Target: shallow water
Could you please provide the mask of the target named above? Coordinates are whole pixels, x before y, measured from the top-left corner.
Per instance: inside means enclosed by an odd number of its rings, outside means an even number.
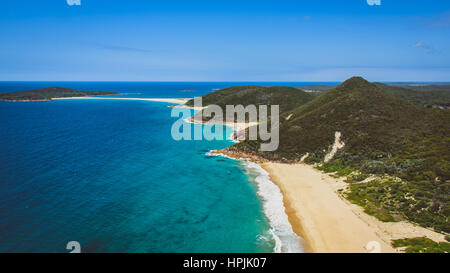
[[[79,241],[83,252],[249,252],[302,251],[298,245],[288,243],[295,241],[286,224],[287,218],[280,207],[281,198],[256,166],[230,159],[208,156],[207,151],[231,146],[231,141],[176,141],[171,138],[171,127],[176,118],[171,118],[168,103],[141,101],[98,100],[61,100],[49,102],[0,102],[0,252],[68,252],[65,245],[70,241]]]

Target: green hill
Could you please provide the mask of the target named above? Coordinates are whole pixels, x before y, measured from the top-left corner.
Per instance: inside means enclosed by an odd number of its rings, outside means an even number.
[[[315,96],[291,87],[281,87],[277,86],[271,87],[249,86],[237,86],[223,89],[210,93],[202,97],[203,106],[214,104],[221,106],[224,110],[226,105],[242,105],[246,106],[251,104],[258,105],[280,105],[280,114],[282,117],[286,116],[288,112],[303,104],[313,100]],[[193,106],[193,99],[187,102],[187,106]]]
[[[444,136],[448,132],[449,126],[446,122],[450,116],[448,112],[428,109],[423,108],[395,97],[378,88],[375,84],[371,84],[361,78],[352,78],[330,91],[309,102],[289,111],[292,116],[288,121],[282,121],[280,128],[281,141],[279,151],[266,155],[275,159],[283,157],[289,159],[294,159],[307,152],[313,153],[327,148],[334,140],[335,131],[341,131],[346,145],[346,150],[371,152],[386,151],[400,151],[400,147],[404,146],[405,140],[412,140],[416,136],[426,134],[431,137]],[[401,152],[407,152],[403,148]],[[428,151],[429,147],[423,148]]]
[[[375,83],[376,86],[391,94],[395,96],[418,104],[427,107],[437,106],[441,106],[450,107],[450,90],[444,89],[444,85],[441,87],[433,85],[426,89],[417,87],[415,91],[415,87],[407,86],[408,87],[388,85],[380,83]]]
[[[259,141],[244,141],[228,149],[254,154],[270,160],[295,162],[308,152],[307,163],[321,163],[321,169],[327,171],[336,171],[341,175],[360,173],[354,180],[348,195],[349,199],[365,208],[367,212],[376,216],[383,220],[394,220],[407,219],[428,227],[433,227],[437,230],[450,232],[448,217],[450,213],[450,112],[426,108],[394,96],[384,91],[375,84],[370,83],[361,78],[354,77],[333,89],[298,107],[286,111],[285,114],[293,114],[289,120],[280,119],[280,146],[276,152],[259,152]],[[338,152],[330,162],[322,162],[334,141],[336,132],[341,132],[345,147]],[[377,180],[367,183],[356,183],[371,174],[390,175],[383,180]],[[392,177],[400,177],[403,182],[397,182]]]
[[[83,91],[66,88],[58,87],[49,87],[46,88],[31,90],[16,92],[0,93],[0,100],[9,101],[47,101],[51,100],[55,98],[74,97],[96,96],[107,95],[114,95],[119,93],[114,92],[104,91]]]
[[[446,85],[442,84],[438,85],[391,85],[380,83],[374,83],[376,86],[390,94],[395,96],[426,107],[442,107],[447,109],[450,108],[450,85]],[[297,88],[306,92],[312,92],[312,94],[317,94],[324,93],[337,87],[334,85],[313,85],[311,86],[302,86]]]

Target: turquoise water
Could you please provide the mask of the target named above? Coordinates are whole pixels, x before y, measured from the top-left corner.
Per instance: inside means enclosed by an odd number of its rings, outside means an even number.
[[[261,176],[261,171],[245,162],[209,155],[207,151],[231,146],[231,141],[176,141],[171,138],[171,127],[177,118],[171,118],[169,103],[121,100],[61,100],[48,102],[0,102],[0,252],[68,252],[65,245],[70,241],[79,241],[83,252],[265,252],[299,250],[296,240],[290,233],[279,196],[268,184],[268,178]]]

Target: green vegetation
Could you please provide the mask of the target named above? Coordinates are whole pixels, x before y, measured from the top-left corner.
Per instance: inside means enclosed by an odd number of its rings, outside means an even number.
[[[350,201],[364,208],[367,213],[376,217],[382,221],[397,221],[405,219],[419,224],[425,227],[432,227],[437,231],[450,232],[448,221],[450,197],[450,185],[449,181],[437,176],[435,172],[426,169],[425,159],[407,159],[402,161],[394,159],[380,159],[376,160],[359,157],[360,162],[350,159],[354,158],[350,153],[340,151],[332,161],[321,164],[318,168],[326,172],[335,173],[340,176],[348,176],[347,181],[350,185],[345,195]],[[364,182],[365,179],[374,175],[374,179]]]
[[[392,244],[394,248],[405,247],[405,252],[408,253],[450,253],[450,243],[444,242],[437,243],[432,240],[425,237],[415,238],[395,240]]]
[[[347,176],[358,170],[358,168],[354,166],[348,165],[338,159],[339,160],[335,160],[328,162],[324,162],[316,167],[318,168],[318,169],[327,173],[335,173],[339,176]]]
[[[350,184],[350,189],[346,194],[348,199],[354,203],[363,207],[367,213],[376,217],[382,221],[397,221],[407,218],[414,222],[421,222],[426,226],[433,226],[439,230],[445,229],[445,216],[437,212],[439,205],[444,203],[443,200],[436,200],[439,204],[435,205],[434,209],[428,209],[427,202],[433,199],[433,196],[426,196],[430,192],[436,192],[440,189],[428,189],[434,186],[420,183],[408,182],[391,178],[378,178],[366,183],[354,183]],[[427,190],[422,197],[422,189]],[[440,187],[435,184],[434,187]]]
[[[349,200],[361,206],[369,213],[384,221],[408,220],[442,232],[450,232],[449,216],[450,208],[450,111],[426,108],[389,93],[384,85],[370,83],[361,78],[355,77],[332,89],[308,100],[299,101],[297,108],[290,99],[288,106],[282,105],[286,100],[281,99],[277,100],[283,110],[280,120],[280,146],[276,152],[260,152],[260,141],[245,140],[228,149],[254,154],[270,160],[284,162],[297,162],[304,154],[309,153],[306,163],[318,163],[318,169],[342,176],[350,176],[350,190],[346,193]],[[207,103],[217,103],[214,99],[219,99],[220,103],[245,105],[254,103],[254,95],[242,100],[236,94],[242,91],[247,94],[251,91],[241,87],[229,89],[234,91],[232,97],[227,97],[227,88],[219,91],[220,96],[209,97]],[[330,162],[324,163],[324,158],[334,141],[335,132],[341,132],[345,147],[338,152]],[[358,183],[371,175],[382,177],[368,182]],[[272,103],[266,100],[262,103]]]
[[[350,183],[348,190],[345,194],[348,200],[364,208],[365,212],[376,217],[382,221],[397,221],[406,219],[426,227],[432,227],[438,231],[449,232],[448,218],[449,212],[449,182],[436,181],[436,176],[431,172],[422,171],[424,160],[406,160],[402,163],[391,160],[363,160],[359,163],[353,160],[347,160],[353,158],[349,153],[339,152],[332,161],[319,165],[318,169],[330,173],[335,173],[339,176],[347,176],[346,182]],[[371,180],[364,182],[369,176],[374,176]]]
[[[324,92],[332,89],[336,87],[338,85],[312,85],[310,86],[304,86],[296,87],[299,89],[306,92]]]
[[[450,86],[442,85],[443,86],[431,85],[426,87],[412,86],[395,86],[378,83],[375,83],[376,86],[385,91],[395,96],[418,104],[427,107],[440,106],[445,108],[450,107]]]
[[[420,91],[427,91],[425,92],[432,91],[450,91],[450,84],[401,84],[398,86],[401,86],[410,89]]]
[[[291,87],[281,87],[277,86],[271,87],[245,86],[238,86],[236,87],[231,87],[219,90],[208,94],[202,97],[203,106],[214,104],[221,106],[224,110],[226,105],[241,105],[246,106],[252,104],[257,106],[260,105],[280,105],[280,114],[281,118],[285,118],[289,115],[289,111],[303,104],[312,100],[315,96]],[[189,106],[194,106],[194,100],[190,100],[185,104]]]
[[[386,222],[393,222],[401,219],[393,214],[394,208],[397,204],[398,200],[394,200],[398,191],[392,191],[390,187],[386,187],[383,182],[376,180],[368,183],[352,184],[350,192],[346,195],[348,200],[364,208],[364,211],[368,214],[376,217],[380,220]],[[392,184],[397,185],[396,183],[392,183],[388,185],[392,187]],[[404,199],[404,195],[399,198]],[[401,200],[402,201],[407,201],[406,200]]]
[[[104,91],[83,91],[75,90],[67,88],[55,87],[50,87],[46,88],[18,92],[0,93],[0,100],[11,101],[48,101],[54,98],[75,97],[93,96],[110,95],[114,95],[119,93],[114,92]]]
[[[405,84],[401,85],[390,85],[379,83],[374,83],[377,87],[394,96],[429,108],[435,107],[436,108],[440,107],[444,109],[450,109],[450,85],[409,85]],[[323,93],[338,87],[335,85],[313,85],[311,86],[306,86],[296,87],[299,89],[308,92],[314,92],[311,94]]]
[[[282,109],[280,112],[284,112],[295,108],[302,104],[311,100],[315,97],[305,92],[299,91],[297,88],[276,86],[272,87],[248,86],[238,86],[236,87],[231,87],[215,91],[202,97],[202,102],[204,106],[211,104],[215,104],[223,107],[227,105],[236,105],[240,104],[245,106],[250,104],[259,105],[274,105],[279,104]],[[189,106],[193,106],[193,99],[185,103]]]

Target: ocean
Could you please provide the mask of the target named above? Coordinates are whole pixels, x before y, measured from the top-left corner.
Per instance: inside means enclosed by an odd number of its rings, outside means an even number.
[[[170,103],[126,100],[59,100],[47,102],[0,102],[0,252],[70,252],[65,247],[70,240],[79,242],[82,252],[216,252],[234,253],[239,252],[304,252],[300,239],[294,234],[285,214],[280,191],[269,179],[268,174],[256,164],[208,154],[210,150],[225,148],[233,144],[230,140],[216,141],[174,141],[171,136],[171,126],[178,119],[171,116]],[[123,97],[176,98],[199,96],[217,89],[235,85],[275,85],[298,86],[319,83],[180,83],[146,82],[0,82],[0,93],[52,86],[60,86],[84,90],[127,92]]]

